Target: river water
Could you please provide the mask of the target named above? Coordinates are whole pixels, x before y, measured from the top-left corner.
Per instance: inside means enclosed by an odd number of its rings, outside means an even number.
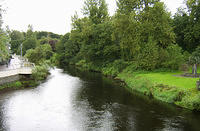
[[[125,88],[120,86],[119,84],[97,73],[85,72],[72,68],[66,68],[66,70],[57,69],[51,70],[51,74],[46,81],[36,88],[32,89],[19,90],[3,92],[0,93],[0,131],[200,131],[200,114],[196,113],[167,104],[164,104],[154,100],[151,100],[137,93],[132,93]]]

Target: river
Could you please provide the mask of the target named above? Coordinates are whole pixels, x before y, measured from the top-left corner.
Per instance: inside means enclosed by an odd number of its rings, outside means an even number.
[[[200,114],[176,107],[176,106],[161,103],[157,101],[149,99],[137,93],[133,93],[126,88],[122,87],[114,81],[105,77],[98,73],[86,72],[81,71],[74,68],[66,68],[65,71],[58,69],[52,69],[51,74],[46,81],[36,88],[32,89],[17,90],[4,92],[0,92],[0,131],[94,131],[169,131],[200,131]]]

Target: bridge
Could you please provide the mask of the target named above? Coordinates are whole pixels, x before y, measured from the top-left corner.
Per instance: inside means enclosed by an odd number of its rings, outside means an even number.
[[[19,75],[31,75],[32,73],[32,71],[35,66],[33,63],[28,62],[28,60],[22,57],[14,55],[12,60],[11,61],[9,65],[7,65],[1,66],[0,71],[0,85],[10,82],[12,82],[20,79]]]

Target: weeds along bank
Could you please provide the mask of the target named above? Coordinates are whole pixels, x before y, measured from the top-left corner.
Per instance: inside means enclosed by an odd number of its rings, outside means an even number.
[[[21,77],[19,81],[8,83],[0,86],[0,91],[3,90],[20,89],[29,88],[33,88],[40,84],[42,81],[46,79],[49,74],[49,66],[46,64],[39,64],[41,65],[37,65],[34,69],[32,73],[32,75],[24,76]]]
[[[182,77],[178,76],[183,72],[177,71],[167,71],[163,70],[151,71],[140,71],[136,70],[135,65],[129,63],[129,64],[121,62],[116,62],[104,65],[98,66],[93,65],[95,64],[87,63],[83,60],[75,64],[75,66],[79,67],[80,69],[93,71],[100,72],[105,75],[107,76],[111,76],[115,79],[120,79],[120,80],[125,82],[128,87],[129,88],[133,90],[141,93],[145,95],[149,96],[150,100],[151,98],[156,99],[165,102],[169,103],[192,110],[196,110],[200,111],[200,93],[196,88],[196,82],[199,78],[190,78]]]

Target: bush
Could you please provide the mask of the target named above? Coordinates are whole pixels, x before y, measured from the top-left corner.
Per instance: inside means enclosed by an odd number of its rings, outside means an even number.
[[[22,83],[20,81],[16,81],[18,82],[15,82],[15,87],[18,88],[22,87]]]
[[[102,70],[103,74],[106,75],[117,76],[117,74],[118,74],[124,69],[128,66],[128,63],[122,60],[116,60],[112,63],[110,63],[106,65],[105,66]]]
[[[137,62],[140,68],[140,69],[147,70],[151,70],[155,69],[158,62],[159,55],[158,52],[158,47],[155,41],[153,41],[151,37],[150,37],[147,43],[144,43],[144,45],[141,49],[139,54],[138,55],[136,59],[137,59]]]
[[[41,45],[35,48],[36,49],[31,49],[27,50],[25,57],[28,58],[29,61],[35,63],[35,64],[39,64],[41,62],[45,60],[50,59],[50,58],[53,54],[51,46],[48,44],[43,44],[45,45]]]
[[[129,61],[128,66],[122,71],[129,74],[132,73],[140,68],[138,64],[135,62],[130,62]]]
[[[48,65],[44,63],[44,64],[36,66],[33,71],[32,73],[32,77],[35,81],[39,81],[43,80],[47,77],[48,73],[49,67]]]
[[[191,91],[189,92],[185,92],[185,96],[183,97],[182,101],[176,103],[176,104],[186,108],[188,108],[192,110],[196,110],[200,111],[200,93],[198,92],[199,93],[195,93]]]
[[[177,45],[173,44],[170,44],[172,45],[168,46],[166,50],[167,50],[166,58],[165,62],[162,63],[163,67],[168,68],[174,70],[180,69],[179,68],[184,62],[184,55],[182,53],[182,48]]]

